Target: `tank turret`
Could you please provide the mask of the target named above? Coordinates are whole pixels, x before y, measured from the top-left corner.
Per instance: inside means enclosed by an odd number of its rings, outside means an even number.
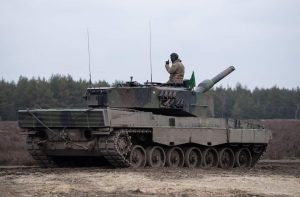
[[[234,66],[231,66],[210,80],[205,80],[198,85],[195,89],[190,89],[184,85],[180,86],[173,84],[162,84],[156,83],[148,84],[150,83],[141,84],[131,81],[124,84],[120,84],[116,87],[102,88],[89,88],[84,96],[86,99],[89,107],[96,107],[103,108],[107,107],[114,108],[122,108],[135,109],[135,110],[151,112],[155,114],[178,116],[214,117],[212,97],[204,93],[214,86],[218,82],[235,70]]]

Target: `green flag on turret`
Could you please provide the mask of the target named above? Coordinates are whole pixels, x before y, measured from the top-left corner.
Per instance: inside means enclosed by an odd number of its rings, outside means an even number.
[[[194,73],[194,70],[188,84],[189,88],[190,89],[194,88],[196,85]]]

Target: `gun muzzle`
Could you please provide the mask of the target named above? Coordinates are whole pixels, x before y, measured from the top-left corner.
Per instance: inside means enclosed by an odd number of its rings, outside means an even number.
[[[195,89],[195,92],[203,93],[209,90],[210,89],[217,83],[228,75],[235,70],[235,68],[234,66],[230,66],[230,67],[226,69],[211,79],[209,79],[205,80],[200,83],[199,84]]]

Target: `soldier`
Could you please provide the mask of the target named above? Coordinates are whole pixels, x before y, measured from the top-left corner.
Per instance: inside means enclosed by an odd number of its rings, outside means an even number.
[[[170,56],[172,64],[170,68],[169,61],[169,60],[166,61],[166,65],[165,66],[168,73],[170,73],[169,81],[166,83],[174,83],[181,84],[183,83],[184,73],[185,69],[183,64],[182,64],[180,59],[178,58],[178,54],[174,53],[173,52]]]

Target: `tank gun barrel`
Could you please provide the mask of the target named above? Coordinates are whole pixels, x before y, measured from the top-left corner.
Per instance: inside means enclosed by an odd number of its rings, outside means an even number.
[[[203,81],[196,87],[195,92],[203,93],[209,90],[210,89],[217,83],[228,75],[235,70],[235,67],[233,66],[231,66],[229,67],[211,79],[207,79]]]

